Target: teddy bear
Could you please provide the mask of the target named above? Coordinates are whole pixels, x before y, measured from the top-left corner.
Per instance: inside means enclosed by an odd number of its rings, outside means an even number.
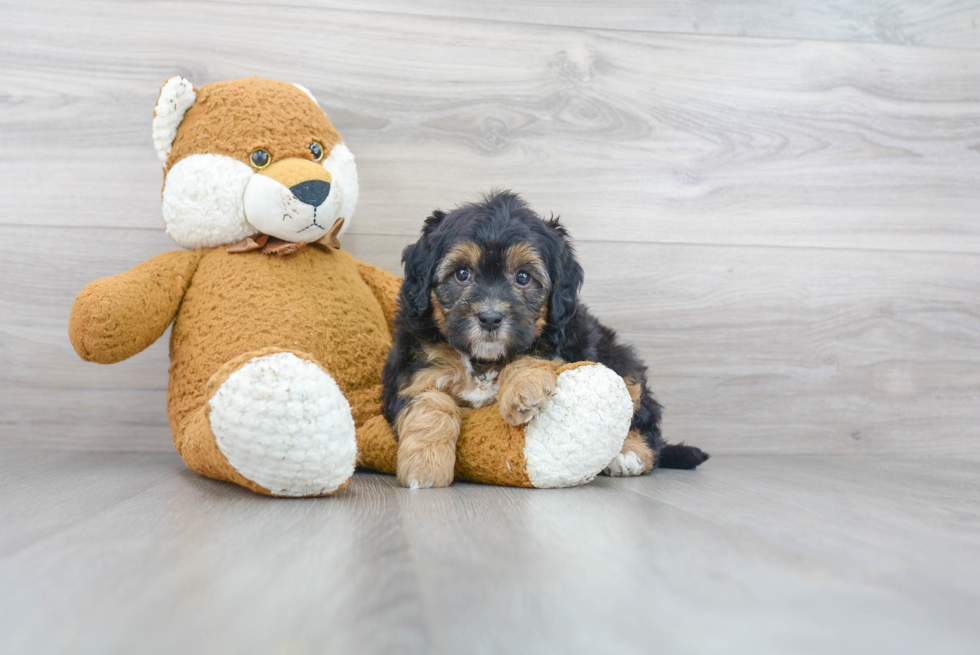
[[[182,250],[163,253],[123,273],[91,282],[79,293],[71,309],[68,334],[77,354],[86,361],[107,364],[130,358],[152,344],[172,325],[167,410],[176,449],[189,469],[269,496],[328,496],[347,485],[357,465],[391,474],[396,470],[397,442],[381,412],[381,371],[392,342],[391,329],[399,301],[400,279],[356,258],[341,248],[340,238],[352,222],[359,191],[355,158],[310,91],[296,84],[253,78],[210,83],[199,88],[177,75],[162,85],[152,121],[153,144],[163,164],[162,211],[167,233]],[[628,430],[633,405],[622,379],[601,365],[578,363],[561,367],[554,399],[540,414],[521,428],[508,425],[493,405],[469,413],[457,444],[456,479],[523,487],[564,487],[588,483],[619,452]]]

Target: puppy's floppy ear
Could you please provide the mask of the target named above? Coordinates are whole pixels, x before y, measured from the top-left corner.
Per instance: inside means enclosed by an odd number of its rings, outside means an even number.
[[[414,244],[407,246],[402,252],[402,261],[404,268],[404,279],[401,290],[402,301],[405,308],[417,317],[423,316],[429,309],[432,278],[442,250],[437,248],[433,233],[446,215],[443,211],[436,210],[426,220],[419,240]]]
[[[566,331],[569,323],[577,310],[579,292],[584,280],[584,272],[576,258],[573,246],[566,229],[561,225],[558,218],[553,218],[545,222],[552,237],[554,250],[550,253],[549,274],[552,283],[547,319],[552,345],[559,353],[566,342]]]

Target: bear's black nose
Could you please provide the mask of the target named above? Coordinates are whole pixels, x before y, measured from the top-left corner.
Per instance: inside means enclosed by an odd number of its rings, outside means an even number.
[[[331,187],[329,182],[318,180],[308,180],[290,187],[290,190],[297,199],[304,203],[316,207],[322,204],[329,194]]]

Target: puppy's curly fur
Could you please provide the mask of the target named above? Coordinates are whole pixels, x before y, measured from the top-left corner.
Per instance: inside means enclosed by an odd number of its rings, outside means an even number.
[[[633,398],[635,410],[631,430],[620,455],[605,469],[609,475],[638,475],[656,467],[693,469],[709,457],[697,447],[665,444],[660,432],[661,408],[648,388],[645,366],[631,346],[619,342],[614,330],[600,323],[578,299],[584,277],[567,232],[557,218],[543,220],[515,193],[503,191],[489,194],[480,203],[466,204],[447,214],[437,210],[425,221],[420,240],[403,251],[404,276],[394,344],[384,367],[384,413],[399,438],[399,480],[408,486],[443,486],[451,481],[454,449],[460,423],[450,408],[454,405],[476,407],[492,403],[499,394],[501,415],[512,425],[529,421],[554,392],[555,366],[561,362],[588,360],[604,364],[623,377]]]

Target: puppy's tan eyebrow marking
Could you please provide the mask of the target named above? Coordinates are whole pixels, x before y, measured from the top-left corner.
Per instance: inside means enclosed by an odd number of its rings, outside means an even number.
[[[481,248],[475,243],[471,241],[466,241],[453,246],[445,255],[442,259],[437,269],[437,278],[442,279],[455,268],[461,266],[466,266],[475,271],[478,266],[482,252]]]
[[[509,271],[515,272],[519,269],[523,268],[527,269],[537,278],[543,283],[546,288],[550,286],[550,280],[546,268],[542,259],[535,249],[529,243],[523,242],[511,246],[507,249],[506,256],[506,264]]]

